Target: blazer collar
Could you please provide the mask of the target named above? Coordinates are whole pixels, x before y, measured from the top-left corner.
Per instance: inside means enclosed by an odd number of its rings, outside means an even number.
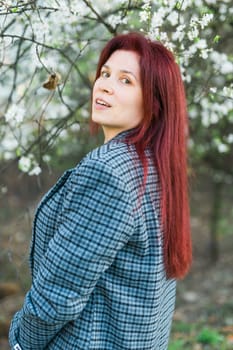
[[[114,141],[122,141],[126,139],[126,138],[132,134],[135,134],[135,131],[138,129],[136,128],[130,128],[132,129],[125,130],[119,133],[107,142],[108,143]]]

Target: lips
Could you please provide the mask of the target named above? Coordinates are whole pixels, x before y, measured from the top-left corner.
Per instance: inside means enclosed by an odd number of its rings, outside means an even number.
[[[96,100],[95,101],[97,105],[108,107],[111,107],[111,105],[106,101],[100,98],[96,98]]]

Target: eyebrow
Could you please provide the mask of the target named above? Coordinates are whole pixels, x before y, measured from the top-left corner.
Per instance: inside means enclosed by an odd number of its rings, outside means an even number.
[[[136,80],[137,82],[138,80],[138,79],[133,72],[130,71],[125,69],[121,69],[120,72],[123,73],[129,74],[133,76]],[[110,67],[107,65],[105,64],[101,67],[104,67],[110,70]]]

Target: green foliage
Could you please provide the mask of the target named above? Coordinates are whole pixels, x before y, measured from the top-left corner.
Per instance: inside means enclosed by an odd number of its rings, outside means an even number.
[[[173,329],[174,332],[179,332],[190,333],[192,330],[194,326],[195,325],[189,324],[190,323],[179,321],[181,322],[174,322]]]
[[[168,350],[178,350],[182,349],[185,344],[185,341],[181,339],[176,340],[172,341],[173,342],[169,345]]]
[[[201,323],[195,323],[191,324],[186,322],[178,321],[174,321],[172,326],[172,330],[168,350],[192,350],[196,349],[205,350],[232,350],[232,346],[227,339],[227,335],[223,335],[216,329],[210,328],[212,327],[207,327]]]
[[[203,328],[200,333],[199,333],[197,337],[197,341],[203,344],[207,344],[214,345],[220,344],[223,342],[224,338],[220,333],[213,329],[209,328]]]

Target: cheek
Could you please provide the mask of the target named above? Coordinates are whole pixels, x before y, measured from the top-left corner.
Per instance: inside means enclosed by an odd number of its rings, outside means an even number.
[[[95,95],[97,91],[97,84],[96,83],[93,85],[91,98],[92,98],[92,103],[93,103],[95,96]]]
[[[141,99],[139,95],[135,100],[136,101],[134,106],[135,110],[135,115],[137,116],[137,120],[140,121],[143,119],[144,113],[144,108],[142,99]]]
[[[96,90],[97,86],[97,84],[95,82],[92,89],[92,96],[93,96]]]
[[[137,101],[138,109],[140,109],[142,111],[144,108],[143,97],[142,92],[140,92],[135,100]]]
[[[142,100],[141,100],[138,107],[142,113],[144,110],[144,105]]]
[[[98,79],[94,82],[93,87],[93,89],[92,90],[94,94],[96,91],[99,87],[99,80]]]

